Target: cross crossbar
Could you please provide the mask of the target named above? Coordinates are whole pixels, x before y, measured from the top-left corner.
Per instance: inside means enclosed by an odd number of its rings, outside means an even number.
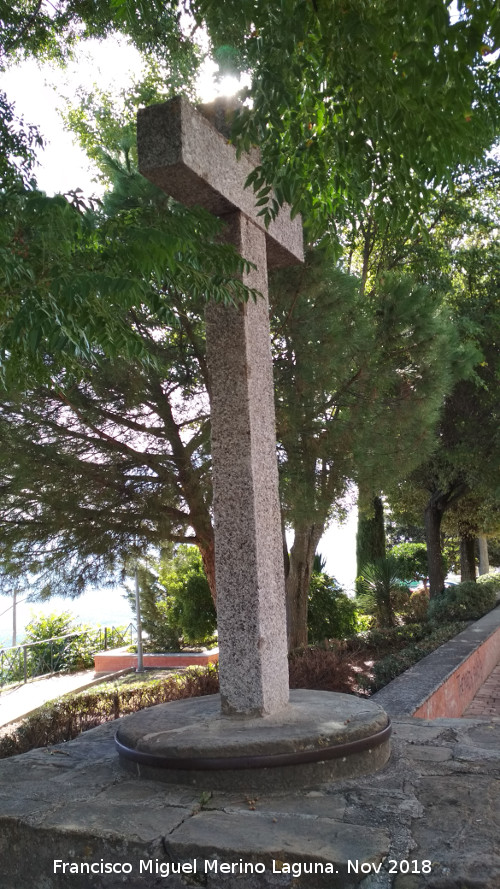
[[[155,185],[186,206],[200,206],[217,216],[222,217],[236,210],[240,211],[266,234],[267,268],[286,266],[303,262],[303,235],[300,215],[290,220],[289,208],[285,206],[267,229],[255,205],[255,197],[251,188],[244,188],[243,184],[255,165],[246,154],[237,159],[235,148],[206,118],[182,97],[175,97],[167,102],[140,109],[138,116],[138,155],[140,172]]]

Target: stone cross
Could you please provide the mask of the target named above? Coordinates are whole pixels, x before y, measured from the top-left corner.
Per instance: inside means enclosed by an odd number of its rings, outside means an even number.
[[[242,275],[244,284],[259,291],[263,297],[232,308],[211,302],[206,311],[207,358],[211,380],[211,412],[216,574],[221,708],[224,715],[268,715],[287,706],[289,694],[286,631],[285,591],[276,452],[275,422],[269,322],[267,268],[304,261],[301,219],[283,211],[266,229],[255,208],[254,195],[244,184],[255,164],[247,154],[237,160],[235,149],[207,118],[180,96],[168,102],[141,110],[138,117],[138,151],[140,172],[162,190],[187,206],[199,205],[225,220],[228,239],[243,257],[255,264],[256,269]]]

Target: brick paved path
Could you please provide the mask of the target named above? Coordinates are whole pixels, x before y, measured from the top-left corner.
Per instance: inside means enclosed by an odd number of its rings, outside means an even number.
[[[486,681],[463,713],[463,717],[489,717],[493,716],[500,717],[500,663],[494,669]]]

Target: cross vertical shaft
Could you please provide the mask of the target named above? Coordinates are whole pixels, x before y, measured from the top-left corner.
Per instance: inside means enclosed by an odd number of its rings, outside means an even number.
[[[207,310],[207,353],[211,382],[211,409],[217,597],[222,712],[227,715],[263,715],[277,712],[289,702],[286,632],[285,592],[277,470],[273,384],[269,333],[267,268],[272,265],[284,265],[303,261],[301,219],[290,220],[285,212],[266,229],[255,209],[252,193],[243,186],[254,164],[246,156],[237,161],[235,150],[213,126],[184,100],[178,98],[162,105],[152,106],[139,112],[138,127],[139,168],[142,174],[173,197],[190,206],[199,204],[227,222],[227,238],[243,257],[258,267],[243,275],[243,282],[263,294],[257,301],[232,307],[210,304]]]
[[[206,313],[207,355],[211,377],[211,412],[217,590],[221,702],[224,713],[271,713],[288,704],[288,679],[284,582],[277,466],[271,354],[267,297],[235,307],[210,304]],[[258,266],[244,277],[244,283],[267,295],[266,243],[264,233],[237,210],[230,218],[229,238],[243,256]]]

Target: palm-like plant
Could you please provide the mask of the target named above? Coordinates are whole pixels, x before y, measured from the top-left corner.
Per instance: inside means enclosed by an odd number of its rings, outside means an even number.
[[[388,555],[365,566],[362,577],[358,579],[362,591],[358,597],[358,604],[366,613],[373,616],[378,627],[384,628],[396,626],[396,611],[410,594],[407,587],[401,580],[399,574],[399,562],[395,557]]]

